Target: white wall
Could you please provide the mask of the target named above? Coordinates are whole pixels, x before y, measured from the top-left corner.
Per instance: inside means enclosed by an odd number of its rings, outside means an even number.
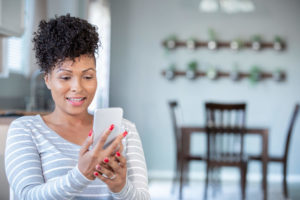
[[[296,102],[300,102],[300,59],[299,55],[300,49],[300,22],[300,2],[296,0],[276,1],[259,0],[255,1],[259,11],[253,14],[226,15],[222,14],[213,15],[200,13],[196,8],[199,1],[169,0],[111,0],[112,28],[110,106],[120,106],[124,108],[126,117],[135,122],[142,138],[148,167],[151,175],[157,172],[171,173],[174,166],[175,151],[170,119],[167,107],[167,101],[171,99],[178,99],[183,108],[186,123],[204,123],[203,105],[206,100],[225,101],[246,101],[248,114],[247,119],[248,125],[258,125],[270,127],[270,154],[282,155],[284,141],[288,124],[293,107]],[[283,83],[277,83],[273,81],[265,81],[253,87],[247,80],[236,83],[228,79],[210,81],[205,78],[192,81],[182,78],[169,82],[160,75],[172,59],[184,69],[186,63],[195,58],[201,63],[209,63],[217,65],[224,70],[230,70],[233,63],[238,61],[241,70],[249,70],[252,64],[258,64],[263,66],[264,70],[272,71],[281,66],[287,73],[287,81]],[[225,49],[214,52],[203,49],[192,52],[185,49],[178,50],[172,55],[167,56],[161,44],[162,40],[171,34],[176,34],[183,39],[194,37],[201,39],[208,39],[207,28],[214,28],[221,39],[228,40],[240,37],[247,39],[253,35],[259,33],[267,40],[272,40],[275,34],[282,36],[287,40],[288,46],[287,50],[281,53],[270,50],[255,52],[251,50],[244,50],[238,53]],[[297,155],[299,151],[300,130],[299,119],[291,144],[289,164],[289,174],[300,176],[300,162]],[[258,138],[248,138],[247,147],[248,151],[257,152],[260,145]],[[203,138],[197,136],[193,141],[193,151],[203,150]],[[269,167],[271,173],[276,175],[281,173],[281,167]],[[258,167],[252,164],[249,172],[253,175],[260,172]],[[203,172],[203,165],[193,165],[193,172]]]
[[[89,1],[83,0],[62,0],[64,1],[58,0],[47,0],[47,12],[48,18],[52,18],[56,15],[61,16],[59,15],[64,15],[68,13],[72,16],[78,17],[82,18],[87,19],[87,12],[88,6],[87,6]]]

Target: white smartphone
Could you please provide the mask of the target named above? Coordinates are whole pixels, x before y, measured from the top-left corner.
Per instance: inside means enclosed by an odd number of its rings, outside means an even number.
[[[115,138],[117,136],[121,133],[122,133],[122,127],[121,127],[123,116],[123,109],[118,107],[114,107],[116,108],[111,108],[97,109],[94,113],[93,131],[94,137],[93,146],[97,144],[105,130],[106,130],[112,125],[110,124],[114,124],[114,128],[113,130],[108,137],[104,146],[105,147],[111,143]]]

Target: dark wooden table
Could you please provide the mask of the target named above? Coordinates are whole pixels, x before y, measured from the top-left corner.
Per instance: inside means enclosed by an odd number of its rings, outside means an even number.
[[[264,200],[267,200],[267,175],[268,155],[268,137],[269,133],[268,128],[250,127],[246,127],[246,129],[245,134],[252,135],[260,135],[262,138],[262,150],[261,155],[262,153],[263,182],[263,190]],[[187,155],[188,152],[184,152],[190,149],[190,142],[191,134],[206,134],[204,126],[182,126],[181,129],[182,135],[183,155]],[[204,156],[203,158],[198,159],[201,160],[205,160]]]

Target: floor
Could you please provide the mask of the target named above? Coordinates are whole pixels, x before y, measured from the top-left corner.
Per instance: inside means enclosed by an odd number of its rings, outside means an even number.
[[[149,182],[149,188],[152,200],[174,200],[178,199],[178,192],[171,193],[172,188],[170,181],[162,180],[153,180]],[[208,196],[207,200],[240,200],[240,193],[239,186],[237,182],[226,182],[221,184],[212,195],[212,191],[209,188]],[[189,183],[189,185],[184,188],[183,196],[183,200],[202,200],[204,192],[204,183],[199,181],[194,181]],[[258,183],[248,183],[247,187],[246,198],[248,200],[261,200],[262,196],[261,185]],[[268,199],[273,200],[285,200],[282,193],[281,183],[269,183],[268,188],[269,188],[268,195]],[[290,196],[289,200],[300,200],[300,183],[289,183],[289,190]]]

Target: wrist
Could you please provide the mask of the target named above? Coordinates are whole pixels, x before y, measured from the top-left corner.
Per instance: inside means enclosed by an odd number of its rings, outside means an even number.
[[[112,188],[111,187],[111,192],[116,193],[120,193],[122,191],[126,184],[126,181],[123,182],[117,186]]]
[[[78,169],[81,174],[86,178],[91,181],[95,179],[95,176],[92,174],[88,173],[83,170],[78,166]]]

